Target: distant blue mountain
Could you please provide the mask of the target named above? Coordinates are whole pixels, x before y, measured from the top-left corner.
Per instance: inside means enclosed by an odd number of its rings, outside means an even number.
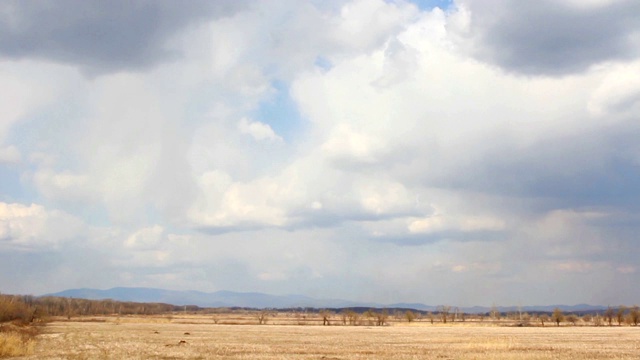
[[[374,304],[365,304],[336,299],[316,299],[300,295],[272,295],[254,292],[244,292],[218,291],[210,293],[195,291],[179,291],[149,288],[137,288],[117,287],[112,289],[102,290],[85,288],[81,289],[70,289],[55,293],[47,294],[45,296],[54,296],[78,298],[97,300],[108,299],[122,301],[166,303],[176,305],[196,305],[202,307],[240,307],[265,308],[332,307],[330,308],[361,306],[369,306],[374,307],[380,305]]]
[[[121,301],[166,303],[176,305],[196,305],[202,307],[236,307],[259,308],[296,308],[300,307],[325,308],[368,307],[375,308],[394,308],[413,309],[423,311],[437,311],[438,306],[431,306],[420,303],[405,303],[385,304],[356,302],[337,299],[317,299],[301,295],[272,295],[254,292],[244,292],[218,291],[209,293],[196,291],[180,291],[151,288],[129,287],[117,287],[112,289],[102,290],[85,288],[81,289],[71,289],[42,296],[53,296],[77,298],[96,300],[109,299]],[[572,305],[524,306],[520,308],[515,306],[507,307],[496,307],[501,312],[533,312],[538,311],[551,312],[557,307],[566,312],[602,311],[606,307],[584,304]],[[492,311],[490,307],[475,306],[473,307],[460,307],[459,310],[468,313],[485,313]]]

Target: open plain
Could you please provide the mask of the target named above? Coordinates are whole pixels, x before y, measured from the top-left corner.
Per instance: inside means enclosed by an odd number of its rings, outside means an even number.
[[[471,322],[448,324],[421,322],[406,323],[400,322],[385,326],[345,326],[287,325],[273,321],[265,326],[252,323],[250,318],[231,324],[207,316],[175,317],[127,317],[81,318],[51,322],[42,329],[33,353],[18,359],[323,359],[533,359],[640,359],[640,328],[627,326],[617,327],[572,326],[520,327]]]

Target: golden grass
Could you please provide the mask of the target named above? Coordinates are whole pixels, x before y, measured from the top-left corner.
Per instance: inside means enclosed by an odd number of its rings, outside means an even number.
[[[201,315],[183,316],[174,315],[171,319],[146,317],[96,318],[92,321],[60,321],[51,323],[45,327],[32,354],[18,357],[22,359],[239,359],[251,360],[330,359],[350,360],[373,359],[492,359],[496,360],[511,359],[536,360],[545,359],[640,359],[640,327],[511,327],[466,323],[432,325],[424,322],[379,327],[359,326],[325,326],[261,325],[249,324],[251,317],[230,316],[221,318],[217,325],[210,316]],[[222,320],[243,323],[248,325],[220,325]],[[273,323],[286,322],[282,317],[274,319]]]
[[[8,332],[0,332],[0,357],[13,357],[26,355],[34,353],[35,344],[35,340],[23,334],[16,332],[10,331]]]

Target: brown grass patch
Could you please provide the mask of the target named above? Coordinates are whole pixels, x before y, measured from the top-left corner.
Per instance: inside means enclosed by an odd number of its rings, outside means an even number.
[[[421,359],[518,359],[522,360],[559,359],[637,359],[640,348],[640,328],[630,327],[510,327],[471,323],[433,326],[425,323],[384,326],[302,326],[277,324],[285,319],[279,316],[273,325],[246,324],[241,326],[215,324],[206,316],[175,316],[172,322],[159,322],[143,317],[127,317],[118,325],[113,318],[105,322],[53,322],[45,327],[33,354],[21,359],[93,359],[110,358],[143,359],[206,359],[211,358],[257,360],[301,360],[338,359],[344,360]]]
[[[34,338],[37,333],[37,330],[31,327],[22,327],[11,324],[0,326],[0,357],[11,357],[29,355],[33,353],[36,345]]]

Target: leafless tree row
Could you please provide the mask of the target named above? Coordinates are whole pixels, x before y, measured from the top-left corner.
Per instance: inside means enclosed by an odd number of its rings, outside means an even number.
[[[55,316],[64,316],[68,318],[75,316],[98,315],[151,315],[169,313],[181,308],[169,304],[151,303],[122,302],[111,300],[95,300],[79,299],[56,297],[40,297],[16,295],[0,295],[0,322],[13,321],[31,322],[40,321],[48,317]]]
[[[556,309],[551,313],[528,314],[520,309],[516,312],[502,314],[495,305],[488,313],[472,315],[467,314],[454,307],[444,305],[438,307],[435,312],[425,312],[406,310],[397,310],[391,315],[387,309],[370,309],[358,312],[353,309],[345,309],[341,311],[323,310],[312,310],[308,313],[295,310],[294,321],[301,325],[311,323],[330,325],[348,325],[385,326],[391,321],[396,322],[405,321],[409,323],[417,321],[445,324],[470,320],[483,322],[487,317],[494,322],[502,322],[526,326],[537,324],[542,327],[551,324],[558,326],[570,325],[621,326],[625,325],[636,326],[640,323],[640,308],[636,306],[629,307],[623,306],[609,307],[601,313],[580,315],[572,313],[565,314],[561,309]],[[0,322],[19,321],[26,323],[36,322],[54,316],[63,316],[69,318],[76,316],[141,315],[173,314],[177,312],[193,312],[213,314],[214,323],[218,324],[220,309],[210,309],[193,306],[175,306],[170,304],[125,302],[110,300],[91,300],[56,297],[40,297],[16,295],[0,295]],[[258,324],[267,324],[278,312],[274,310],[243,310],[253,313]]]

